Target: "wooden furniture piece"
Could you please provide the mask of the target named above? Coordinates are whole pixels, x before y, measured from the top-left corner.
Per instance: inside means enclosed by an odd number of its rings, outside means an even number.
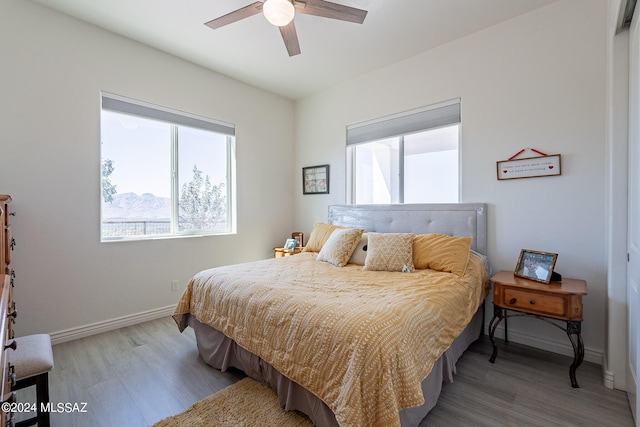
[[[497,349],[494,336],[497,327],[504,318],[505,322],[505,341],[508,342],[506,321],[508,317],[528,316],[537,318],[553,325],[566,332],[571,342],[574,352],[574,359],[570,369],[570,378],[572,387],[579,388],[576,378],[576,370],[584,358],[584,346],[581,335],[581,325],[583,318],[583,311],[582,296],[587,294],[585,280],[565,278],[560,282],[553,282],[546,284],[514,276],[512,271],[501,271],[489,279],[493,286],[493,296],[494,314],[489,326],[489,335],[493,348],[493,352],[489,362],[494,363],[497,356]],[[566,321],[566,327],[556,322],[555,320]]]
[[[296,247],[292,250],[286,250],[282,247],[278,247],[274,248],[274,258],[278,258],[298,254],[302,252],[303,248],[298,246],[299,247]]]
[[[11,328],[12,318],[4,314],[9,313],[9,303],[11,292],[11,280],[10,275],[2,274],[0,277],[2,280],[2,292],[0,298],[0,311],[3,315],[0,316],[0,334],[3,344],[2,351],[0,355],[0,363],[2,367],[1,391],[0,392],[2,403],[8,402],[12,403],[16,402],[16,396],[13,387],[15,384],[15,374],[13,373],[12,356],[13,351],[11,350],[16,348],[15,340],[11,340],[12,334]],[[13,414],[11,410],[6,410],[3,404],[0,420],[3,426],[13,426]]]
[[[15,245],[15,240],[12,238],[10,224],[10,217],[16,214],[10,211],[10,204],[12,200],[9,195],[0,195],[0,215],[2,219],[0,223],[2,226],[0,241],[2,243],[0,246],[0,266],[2,267],[0,270],[0,274],[7,274],[13,277],[13,273],[11,269],[11,253]]]
[[[11,234],[10,219],[13,214],[10,209],[11,197],[7,195],[0,195],[0,283],[2,287],[0,296],[0,334],[3,345],[0,356],[1,376],[1,385],[0,394],[2,402],[15,402],[15,393],[13,389],[15,382],[15,377],[12,359],[12,354],[16,347],[16,343],[13,339],[13,331],[12,327],[16,314],[12,293],[15,275],[11,265],[12,252],[15,246],[15,241]],[[2,410],[0,417],[3,426],[13,426],[13,414],[9,411]]]
[[[16,349],[12,356],[12,363],[15,368],[15,375],[17,380],[15,385],[14,390],[18,390],[32,386],[36,386],[36,399],[37,409],[36,416],[16,423],[16,427],[30,426],[36,424],[40,427],[47,427],[50,425],[49,412],[46,408],[49,402],[48,372],[53,369],[54,363],[52,350],[50,336],[46,334],[36,334],[17,338],[16,341],[17,345]]]

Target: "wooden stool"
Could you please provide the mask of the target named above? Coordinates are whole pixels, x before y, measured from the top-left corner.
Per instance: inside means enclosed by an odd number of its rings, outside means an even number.
[[[42,403],[46,406],[49,402],[48,373],[54,367],[54,363],[50,336],[46,334],[38,334],[15,338],[17,347],[10,355],[10,362],[14,365],[17,382],[13,390],[17,390],[36,385],[37,416],[16,423],[16,427],[33,425],[37,423],[39,427],[49,427],[50,423],[49,418],[49,411],[42,412]]]

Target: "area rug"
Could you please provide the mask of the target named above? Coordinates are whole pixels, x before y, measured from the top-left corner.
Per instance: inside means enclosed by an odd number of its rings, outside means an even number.
[[[251,426],[270,427],[309,427],[313,425],[307,417],[298,412],[292,411],[286,411],[280,407],[275,392],[269,388],[247,377],[196,403],[185,411],[177,415],[169,417],[155,424],[154,427],[197,427],[201,426],[232,427],[247,427]]]

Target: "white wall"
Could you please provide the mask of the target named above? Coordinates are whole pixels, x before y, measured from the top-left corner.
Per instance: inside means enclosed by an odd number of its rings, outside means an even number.
[[[462,202],[485,202],[489,204],[489,254],[494,270],[513,270],[521,248],[559,253],[556,270],[565,276],[586,279],[589,295],[584,298],[583,336],[586,348],[586,359],[601,363],[604,346],[605,308],[607,297],[605,242],[605,204],[607,73],[607,3],[600,0],[563,0],[537,10],[300,100],[296,105],[297,143],[295,178],[302,166],[326,163],[331,164],[331,194],[324,196],[303,196],[298,182],[295,190],[296,226],[308,234],[314,221],[326,220],[327,204],[345,203],[345,125],[460,97],[462,109]],[[524,147],[533,147],[545,152],[562,154],[562,176],[497,182],[495,162],[509,157]],[[573,354],[565,334],[552,326],[534,319],[517,319],[509,323],[510,339],[567,354]]]
[[[18,335],[40,332],[55,332],[176,304],[181,293],[170,292],[170,280],[177,279],[183,289],[191,275],[204,268],[270,257],[290,231],[293,187],[290,178],[294,137],[294,105],[291,101],[257,89],[130,40],[23,0],[3,0],[0,4],[0,76],[2,88],[0,94],[0,193],[10,193],[15,201],[14,235],[18,243],[14,256],[17,277],[15,295],[19,312],[16,329]],[[238,235],[121,243],[99,243],[100,203],[100,90],[234,123],[237,133]]]
[[[556,270],[567,276],[588,280],[583,331],[588,360],[599,362],[604,350],[607,281],[605,241],[607,106],[607,3],[600,0],[564,0],[308,97],[295,103],[252,87],[32,3],[16,0],[0,2],[0,16],[6,17],[0,30],[2,94],[0,98],[0,191],[14,196],[14,230],[18,243],[14,259],[18,277],[15,295],[19,309],[18,334],[59,331],[172,305],[180,295],[170,291],[170,281],[177,278],[183,288],[191,275],[202,268],[268,257],[293,227],[309,234],[313,222],[325,220],[328,204],[345,202],[345,125],[458,97],[462,98],[462,202],[489,202],[489,253],[494,269],[513,269],[520,249],[527,248],[560,253]],[[234,123],[237,129],[238,201],[238,234],[231,236],[99,244],[99,95],[102,90]],[[563,155],[563,176],[497,182],[494,162],[508,157],[525,146]],[[568,354],[571,350],[565,335],[549,325],[527,318],[510,322],[510,339]],[[331,194],[302,196],[300,167],[326,163],[331,165]],[[617,348],[607,349],[615,357]]]

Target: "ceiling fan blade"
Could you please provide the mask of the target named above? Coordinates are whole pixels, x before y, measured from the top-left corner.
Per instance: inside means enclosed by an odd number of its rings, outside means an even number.
[[[205,23],[209,28],[216,29],[262,12],[263,1],[258,1],[251,4],[240,9],[234,11]]]
[[[301,53],[294,21],[292,20],[288,25],[284,26],[278,27],[282,36],[289,55],[290,57],[297,55]]]
[[[307,14],[345,21],[362,24],[367,15],[367,11],[322,0],[308,0],[300,3],[305,3],[307,5],[295,8],[297,13]]]

